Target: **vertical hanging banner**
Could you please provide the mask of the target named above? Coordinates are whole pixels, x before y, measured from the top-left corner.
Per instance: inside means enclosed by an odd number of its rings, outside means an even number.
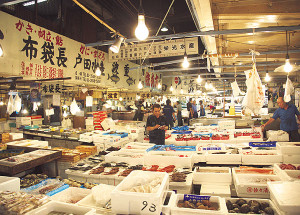
[[[21,76],[25,79],[54,79],[58,78],[71,77],[71,80],[66,80],[65,83],[76,84],[81,84],[96,85],[102,87],[108,87],[132,89],[137,89],[138,81],[135,80],[139,77],[137,71],[130,71],[130,67],[136,67],[137,65],[128,61],[120,62],[108,62],[108,54],[104,52],[91,47],[87,47],[83,44],[59,34],[8,14],[4,12],[0,11],[0,28],[4,35],[4,39],[0,41],[4,54],[0,59],[0,75],[3,76],[9,74],[9,76]],[[102,74],[99,76],[95,76],[95,71],[98,66]]]

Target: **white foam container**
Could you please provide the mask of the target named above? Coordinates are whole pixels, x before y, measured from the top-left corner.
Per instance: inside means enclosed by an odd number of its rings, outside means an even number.
[[[283,157],[283,161],[281,162],[286,163],[300,163],[300,154],[296,155],[288,155],[284,154]]]
[[[237,194],[237,196],[241,197],[260,198],[268,198],[270,197],[270,193],[267,186],[267,183],[257,183],[253,181],[256,179],[266,179],[266,178],[278,181],[282,181],[280,177],[275,175],[271,175],[247,174],[233,174],[235,186]],[[252,182],[247,180],[253,180]]]
[[[215,202],[218,203],[219,207],[219,210],[209,210],[199,209],[183,208],[177,207],[177,204],[179,200],[183,200],[184,198],[184,194],[177,194],[176,197],[177,197],[171,210],[171,214],[173,215],[192,214],[210,215],[213,214],[226,214],[227,211],[225,201],[224,199],[217,196],[211,196],[210,199],[211,202]],[[194,196],[193,194],[192,196]],[[196,194],[195,196],[197,196]]]
[[[77,215],[91,215],[95,214],[95,209],[79,206],[73,204],[61,203],[63,202],[50,201],[50,202],[36,209],[31,211],[32,212],[27,213],[27,215],[41,215],[48,214],[53,211],[55,211],[67,213],[73,213]]]
[[[232,181],[231,174],[231,168],[227,167],[197,167],[194,169],[193,182],[195,184],[216,184],[220,185],[221,184],[226,185],[230,185]],[[226,172],[227,173],[222,173],[204,172],[197,172],[197,169],[206,170],[225,170]]]
[[[260,203],[265,202],[269,203],[270,207],[273,209],[274,213],[274,215],[282,215],[281,211],[279,210],[273,202],[267,199],[250,198],[249,198],[242,198],[247,201],[247,202],[251,200],[255,200],[259,202]],[[230,200],[234,203],[241,198],[235,198],[225,197],[225,201]],[[243,213],[242,213],[230,213],[228,214],[243,215]]]
[[[300,176],[300,170],[283,170],[280,168],[280,164],[274,164],[274,168],[282,178],[288,181],[296,181],[300,180],[300,178],[296,178],[299,176]],[[297,167],[300,166],[300,164],[291,164]]]
[[[192,158],[192,164],[200,162],[206,162],[206,153],[208,152],[205,152],[201,154],[199,153],[195,153]]]
[[[209,164],[241,164],[242,162],[242,155],[240,154],[230,154],[232,153],[225,151],[228,153],[226,154],[211,154],[214,153],[209,151],[206,155],[206,163]]]
[[[300,183],[298,182],[289,182],[286,181],[282,182],[268,182],[268,188],[270,191],[270,197],[271,199],[278,208],[285,213],[290,215],[299,214],[300,208]]]
[[[192,189],[193,179],[193,173],[191,173],[187,175],[186,180],[185,182],[174,182],[170,181],[169,190],[177,191],[175,192],[178,194],[187,194],[191,193]]]
[[[135,170],[130,173],[116,188],[112,191],[111,196],[112,212],[120,214],[160,214],[164,202],[165,191],[167,191],[169,187],[169,176],[167,173],[159,172],[153,172],[139,171]],[[126,189],[130,186],[140,185],[136,182],[138,176],[139,178],[142,174],[144,178],[145,176],[154,177],[154,178],[159,177],[162,179],[160,187],[156,193],[141,193],[124,191],[122,190]],[[155,205],[155,211],[150,207]],[[147,201],[147,206],[145,207],[146,203]]]
[[[16,177],[10,177],[4,176],[0,176],[0,191],[9,191],[16,192],[20,191],[20,178]]]
[[[162,208],[162,215],[170,215],[171,213],[171,207],[174,203],[174,202],[176,199],[176,195],[174,191],[166,191],[165,194],[165,198],[168,197],[169,197],[169,201],[167,205],[163,205]]]
[[[106,155],[105,156],[105,162],[114,162],[118,163],[119,162],[123,162],[127,163],[131,165],[143,165],[144,163],[144,153],[138,153],[126,152],[118,151],[114,151]],[[137,156],[141,155],[141,157],[134,158],[130,157],[126,157],[118,156],[119,155],[129,155],[127,156],[133,155],[137,155]]]
[[[200,195],[207,195],[211,196],[211,195],[215,196],[226,197],[230,197],[231,195],[230,185],[214,184],[202,184],[201,186]]]
[[[296,146],[295,144],[299,144],[299,142],[277,142],[276,147],[277,147],[279,151],[280,150],[282,154],[293,155],[300,155],[300,146]]]
[[[276,150],[251,150],[255,153],[251,155],[250,154],[246,155],[247,154],[242,154],[242,164],[249,165],[272,165],[275,163],[281,163],[282,161],[282,154],[278,153],[280,152]],[[276,155],[259,155],[266,153],[273,153]]]
[[[80,188],[74,187],[70,187],[50,197],[51,200],[56,201],[67,203],[71,203],[70,201],[73,199],[75,199],[79,201],[81,200],[91,193],[91,190],[89,189]],[[73,204],[75,204],[74,202]]]
[[[154,151],[149,151],[144,157],[144,165],[157,165],[162,166],[175,165],[176,167],[191,168],[192,166],[192,161],[193,153],[195,152],[190,152],[170,151],[160,151],[162,152]],[[180,157],[182,155],[185,157]]]

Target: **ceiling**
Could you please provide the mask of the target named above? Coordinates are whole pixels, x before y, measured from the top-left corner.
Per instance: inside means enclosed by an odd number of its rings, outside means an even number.
[[[267,70],[272,78],[272,84],[285,82],[286,72],[273,72],[276,68],[284,64],[286,56],[286,34],[288,38],[288,49],[296,52],[288,54],[292,64],[300,62],[300,38],[299,29],[287,32],[283,31],[263,32],[255,32],[259,28],[286,26],[300,26],[300,7],[299,0],[175,0],[173,5],[166,19],[169,31],[165,33],[161,32],[157,35],[164,35],[169,36],[175,34],[187,35],[184,33],[212,31],[212,36],[199,36],[199,55],[190,56],[200,58],[191,62],[191,68],[184,71],[181,67],[181,57],[171,57],[147,60],[146,64],[158,63],[177,60],[177,63],[163,65],[155,67],[155,70],[162,71],[165,77],[182,76],[186,79],[196,78],[199,73],[204,78],[214,78],[215,86],[229,87],[230,81],[234,80],[236,70],[237,80],[240,85],[245,85],[244,71],[250,69],[253,61],[250,53],[251,49],[261,54],[255,56],[258,72],[263,79]],[[37,12],[39,19],[37,24],[86,44],[112,40],[110,31],[97,22],[80,8],[71,0],[49,0],[38,5]],[[134,38],[134,30],[137,23],[137,16],[140,0],[79,0],[83,5],[113,28],[128,38]],[[146,16],[146,23],[150,31],[151,36],[155,35],[172,0],[143,0],[143,6]],[[23,7],[21,2],[26,2],[21,0],[16,1],[0,0],[0,9],[19,17],[33,22],[34,6]],[[201,56],[205,49],[211,54],[223,54],[234,53],[240,55],[236,57],[210,58],[212,69],[208,72],[205,58],[201,60]],[[289,74],[292,81],[298,82],[299,72],[294,71]],[[238,34],[229,34],[233,29],[248,29],[242,33]],[[101,49],[107,51],[108,46],[102,46]],[[230,32],[223,34],[217,33],[226,30]]]

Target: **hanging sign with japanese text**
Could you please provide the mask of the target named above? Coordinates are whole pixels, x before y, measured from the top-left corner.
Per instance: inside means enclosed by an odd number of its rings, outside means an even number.
[[[55,82],[57,83],[50,82],[52,83],[47,82],[43,82],[41,85],[41,91],[43,95],[44,95],[61,94],[63,91],[63,87],[62,83],[59,83]]]
[[[130,61],[118,62],[108,62],[108,54],[102,51],[86,46],[81,43],[26,21],[10,15],[4,12],[0,11],[0,28],[4,35],[4,39],[0,41],[4,54],[0,59],[0,76],[21,76],[25,79],[50,79],[67,77],[71,77],[71,80],[65,80],[65,84],[82,85],[80,84],[96,85],[100,87],[138,90],[138,81],[141,77],[140,72],[133,70],[128,70],[132,67],[138,66]],[[99,66],[101,72],[101,76],[96,76],[94,70]]]
[[[119,53],[115,53],[109,50],[109,62],[117,61],[132,60],[136,60],[144,58],[156,58],[173,56],[177,56],[184,55],[185,51],[186,51],[188,55],[193,54],[198,54],[198,37],[193,38],[180,39],[161,41],[162,42],[144,43],[135,44],[133,45],[121,46]]]

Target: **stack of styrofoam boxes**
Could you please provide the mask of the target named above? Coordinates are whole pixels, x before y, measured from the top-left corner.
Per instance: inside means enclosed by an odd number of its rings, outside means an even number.
[[[16,177],[10,177],[4,176],[0,176],[0,191],[9,191],[16,192],[20,191],[20,178]]]
[[[300,146],[295,144],[299,144],[299,142],[277,142],[276,144],[276,148],[281,151],[281,153],[283,157],[283,163],[287,164],[292,163],[300,164]]]
[[[22,126],[22,125],[25,126],[31,126],[31,117],[16,117],[16,127],[18,128]]]
[[[127,128],[129,135],[130,139],[134,142],[143,142],[144,138],[144,136],[145,128],[143,127],[133,127],[129,126],[131,127]]]
[[[106,155],[105,156],[105,162],[113,162],[117,163],[122,162],[127,163],[130,165],[144,165],[144,159],[145,153],[135,152],[137,153],[132,152],[120,151],[114,151],[112,152],[111,152]]]
[[[201,189],[200,194],[203,195],[212,195],[216,196],[229,197],[231,196],[230,188],[231,182],[232,184],[231,168],[227,167],[196,167],[194,170],[193,180],[193,184],[201,184]]]
[[[10,141],[15,141],[16,140],[23,139],[23,133],[10,133],[9,135]]]
[[[29,117],[31,118],[32,125],[34,125],[41,126],[43,123],[43,119],[41,115],[36,115],[38,116],[33,116]]]
[[[86,129],[87,130],[92,131],[90,130],[94,130],[93,117],[87,117],[85,121]]]
[[[111,196],[112,212],[118,214],[150,214],[159,215],[163,209],[164,199],[166,195],[165,191],[169,190],[169,176],[167,173],[159,172],[137,171],[133,171],[112,191]],[[156,179],[160,179],[160,184],[157,191],[154,193],[150,193],[132,192],[126,191],[132,188],[137,186],[146,185],[150,183]]]
[[[266,137],[267,137],[269,141],[288,142],[289,140],[289,134],[287,132],[280,130],[268,130],[266,133]]]
[[[80,134],[79,137],[79,141],[84,142],[88,142],[89,143],[93,142],[93,133],[91,132],[85,132],[87,133]]]
[[[281,182],[267,182],[268,188],[270,192],[270,199],[279,210],[279,214],[292,215],[298,215],[300,210],[300,183],[296,182],[285,181]]]
[[[94,130],[103,130],[103,127],[102,129],[101,123],[107,118],[107,114],[106,111],[96,111],[98,112],[93,112],[93,120]]]

